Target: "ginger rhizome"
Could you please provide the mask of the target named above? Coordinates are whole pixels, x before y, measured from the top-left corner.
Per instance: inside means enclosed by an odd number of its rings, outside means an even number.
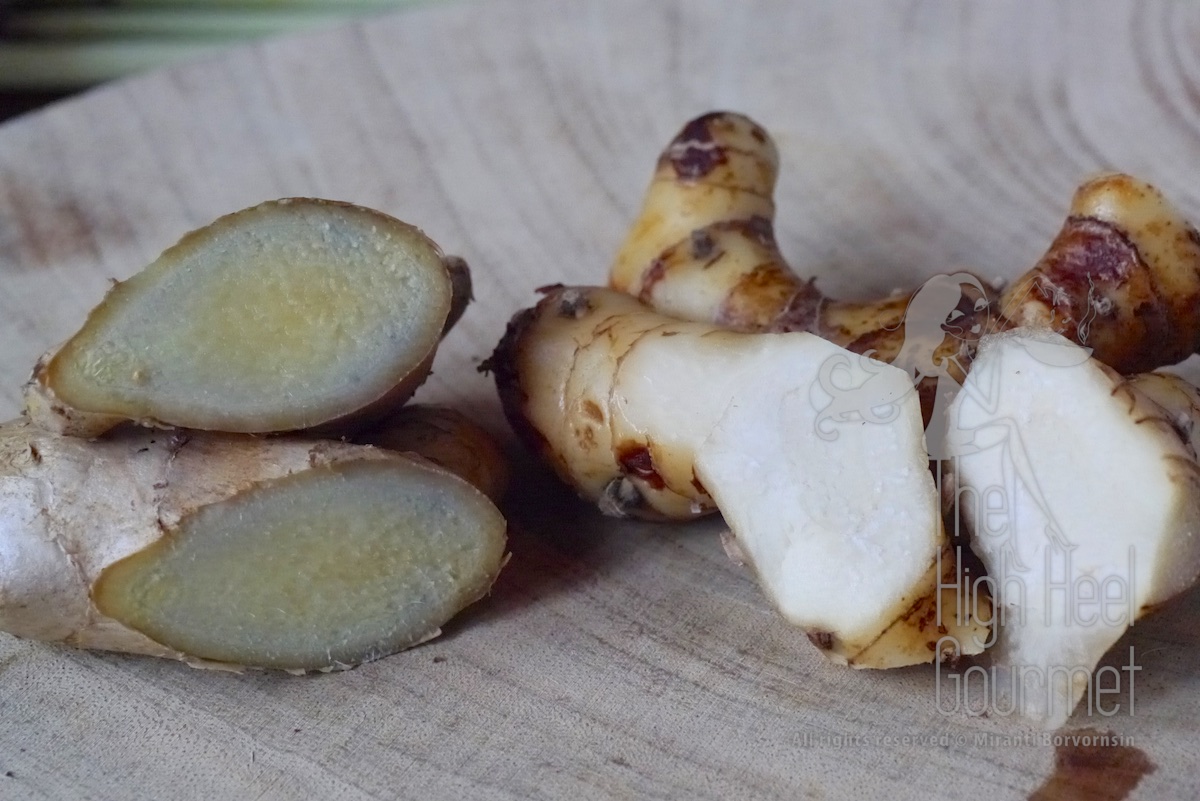
[[[865,353],[913,372],[914,358],[946,364],[960,383],[981,335],[1023,325],[1042,325],[1092,349],[1095,357],[1122,373],[1142,372],[1178,362],[1200,348],[1200,236],[1157,189],[1131,176],[1107,173],[1079,186],[1061,231],[1036,265],[998,294],[968,272],[937,277],[919,291],[874,301],[845,301],[826,297],[813,280],[800,277],[785,261],[775,240],[773,195],[779,167],[778,151],[765,129],[743,115],[717,112],[689,121],[661,155],[641,210],[612,266],[609,284],[670,316],[749,331],[810,331],[858,353]],[[931,340],[914,348],[914,334]]]
[[[379,212],[348,204],[300,198],[269,202],[224,217],[186,236],[140,273],[114,286],[76,335],[41,359],[26,390],[27,413],[43,427],[78,436],[95,436],[128,419],[148,425],[244,433],[267,433],[317,428],[337,431],[385,416],[403,404],[427,377],[440,338],[462,312],[470,295],[469,273],[461,259],[445,258],[435,243],[414,227]]]
[[[373,210],[328,201],[290,198],[237,212],[186,236],[141,273],[114,287],[76,335],[41,359],[26,390],[26,418],[0,426],[0,629],[34,639],[180,659],[197,666],[273,668],[296,672],[345,668],[427,641],[457,612],[486,594],[505,560],[506,524],[495,504],[508,480],[503,454],[487,433],[452,409],[424,407],[397,409],[427,376],[439,341],[463,313],[471,295],[470,275],[463,260],[447,256],[418,229]],[[319,438],[354,434],[358,444]]]
[[[801,332],[750,334],[661,316],[628,296],[607,289],[556,287],[534,307],[517,314],[489,363],[512,428],[570,484],[608,514],[656,519],[681,519],[720,509],[760,583],[782,614],[805,631],[829,658],[859,667],[894,667],[981,651],[988,629],[955,605],[953,592],[942,594],[940,624],[938,583],[948,583],[957,568],[941,519],[939,496],[928,467],[919,400],[903,370],[857,356],[819,337]],[[839,405],[829,391],[846,382],[858,386],[868,405],[859,410]],[[938,645],[949,629],[959,645],[947,654]],[[863,426],[855,411],[874,413],[873,424]]]
[[[185,434],[123,428],[96,442],[58,435],[21,420],[0,427],[0,629],[20,636],[78,646],[176,658],[201,666],[254,667],[299,671],[344,668],[432,639],[452,616],[487,592],[504,562],[506,525],[498,509],[469,482],[428,461],[373,447],[287,437],[263,439],[196,432]]]
[[[1200,416],[1197,390],[1176,376],[1154,373],[1126,379],[1062,336],[1044,329],[1019,329],[984,339],[966,384],[949,411],[953,426],[950,438],[959,511],[970,529],[972,546],[986,566],[997,609],[998,643],[990,652],[998,687],[1016,694],[1002,704],[1049,728],[1061,726],[1085,694],[1099,660],[1137,619],[1192,586],[1200,575],[1200,478],[1195,435]]]
[[[1200,572],[1197,447],[1200,442],[1200,391],[1171,375],[1146,372],[1184,359],[1200,347],[1200,234],[1153,186],[1125,174],[1101,174],[1078,187],[1060,231],[1036,265],[1000,289],[965,271],[935,276],[914,291],[874,301],[832,299],[786,264],[773,232],[779,156],[767,131],[743,115],[717,112],[688,122],[659,158],[644,204],[610,270],[610,288],[550,287],[538,305],[515,316],[490,363],[506,413],[520,437],[582,495],[608,514],[681,521],[719,509],[731,528],[726,548],[751,567],[774,604],[830,657],[857,666],[887,667],[978,652],[998,635],[997,665],[1012,672],[1024,665],[1044,673],[1065,660],[1087,673],[1137,616],[1191,586]],[[1014,557],[1031,585],[1048,579],[1038,560],[1054,547],[1076,555],[1069,578],[1124,581],[1137,589],[1127,617],[1081,632],[1062,624],[999,626],[991,632],[989,584],[949,600],[917,568],[930,554],[951,552],[944,530],[928,503],[940,488],[946,513],[994,577]],[[1060,687],[1018,686],[1020,712],[1053,727],[1062,723],[1081,697],[1075,679]],[[1009,542],[988,539],[995,509],[957,504],[1006,481],[1010,492]],[[1014,593],[1012,584],[995,599],[1003,616],[1054,613]],[[1135,570],[1115,559],[1122,547],[1145,553]],[[954,549],[940,578],[961,583]],[[901,597],[914,604],[906,616],[891,605]],[[906,646],[919,643],[929,651],[918,660]],[[928,639],[895,635],[921,629]]]

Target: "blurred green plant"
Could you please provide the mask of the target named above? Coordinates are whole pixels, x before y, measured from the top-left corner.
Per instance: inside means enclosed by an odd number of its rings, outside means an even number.
[[[428,3],[434,0],[6,0],[0,0],[0,91],[76,89],[173,62],[206,55],[228,45],[260,37],[332,26],[357,16]]]

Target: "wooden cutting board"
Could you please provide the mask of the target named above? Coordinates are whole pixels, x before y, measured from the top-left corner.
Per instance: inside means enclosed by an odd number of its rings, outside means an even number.
[[[534,301],[533,287],[554,282],[599,283],[636,209],[658,151],[688,117],[719,106],[751,113],[777,137],[783,156],[778,231],[784,252],[832,293],[869,298],[956,267],[1011,278],[1033,263],[1060,224],[1073,188],[1089,172],[1118,167],[1154,181],[1194,219],[1200,215],[1200,5],[1168,2],[769,2],[481,0],[375,19],[340,30],[243,49],[218,59],[117,84],[0,128],[0,418],[17,414],[19,385],[39,352],[70,334],[113,279],[129,277],[187,230],[269,197],[312,195],[359,202],[414,222],[474,266],[477,300],[442,350],[421,399],[456,403],[509,439],[490,381],[476,373],[513,311]],[[722,555],[716,521],[678,528],[605,521],[525,461],[511,503],[513,559],[493,593],[431,644],[342,674],[307,677],[214,674],[156,660],[66,650],[0,636],[0,797],[7,798],[797,798],[1026,798],[1060,769],[1041,797],[1097,798],[1200,797],[1195,741],[1200,702],[1200,594],[1135,627],[1119,649],[1137,649],[1135,714],[1073,719],[1069,728],[1116,732],[1138,749],[1102,749],[1073,774],[1071,754],[1009,719],[938,712],[933,668],[861,673],[825,664],[804,637],[772,612],[750,577]],[[1053,795],[1075,782],[1096,785],[1079,795]]]

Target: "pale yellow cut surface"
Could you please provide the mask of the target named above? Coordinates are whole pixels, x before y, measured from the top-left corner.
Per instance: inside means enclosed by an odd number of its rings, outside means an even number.
[[[504,561],[505,521],[485,497],[457,477],[421,464],[390,460],[350,463],[279,479],[199,510],[156,543],[106,568],[93,588],[93,599],[100,612],[189,657],[239,665],[300,670],[352,665],[395,652],[434,636],[449,618],[485,593]]]
[[[404,385],[408,395],[422,379],[449,312],[452,288],[439,249],[416,228],[374,211],[346,204],[295,198],[267,203],[226,217],[185,237],[144,271],[116,287],[50,362],[44,379],[58,400],[73,409],[185,427],[251,433],[307,428],[354,414]]]

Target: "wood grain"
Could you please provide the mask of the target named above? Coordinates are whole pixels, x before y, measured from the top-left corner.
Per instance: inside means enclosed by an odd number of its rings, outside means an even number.
[[[458,403],[500,433],[504,428],[490,382],[475,373],[511,314],[547,282],[599,283],[636,208],[658,151],[685,119],[714,107],[749,112],[776,134],[783,154],[779,234],[785,253],[834,293],[865,298],[956,267],[1011,278],[1034,262],[1060,224],[1073,188],[1089,172],[1116,167],[1152,180],[1194,218],[1200,218],[1200,5],[1170,2],[793,2],[492,0],[410,12],[238,51],[225,57],[113,85],[0,127],[0,417],[17,413],[19,385],[38,353],[71,333],[111,280],[129,276],[187,230],[266,198],[310,194],[371,205],[413,222],[474,266],[478,300],[445,346],[421,398]],[[213,675],[154,660],[77,652],[0,637],[0,796],[7,798],[887,798],[1025,798],[1054,770],[1052,744],[975,745],[976,735],[1028,736],[1014,721],[937,712],[932,668],[863,674],[824,664],[805,639],[771,612],[749,577],[724,559],[713,522],[677,528],[603,522],[528,463],[512,504],[514,558],[493,595],[431,645],[343,674],[305,678]],[[1195,594],[1129,634],[1139,660],[1135,715],[1076,721],[1129,736],[1157,767],[1134,791],[1135,798],[1193,798],[1200,794],[1193,743],[1200,712],[1200,599]],[[944,736],[944,745],[876,743],[876,738]]]

